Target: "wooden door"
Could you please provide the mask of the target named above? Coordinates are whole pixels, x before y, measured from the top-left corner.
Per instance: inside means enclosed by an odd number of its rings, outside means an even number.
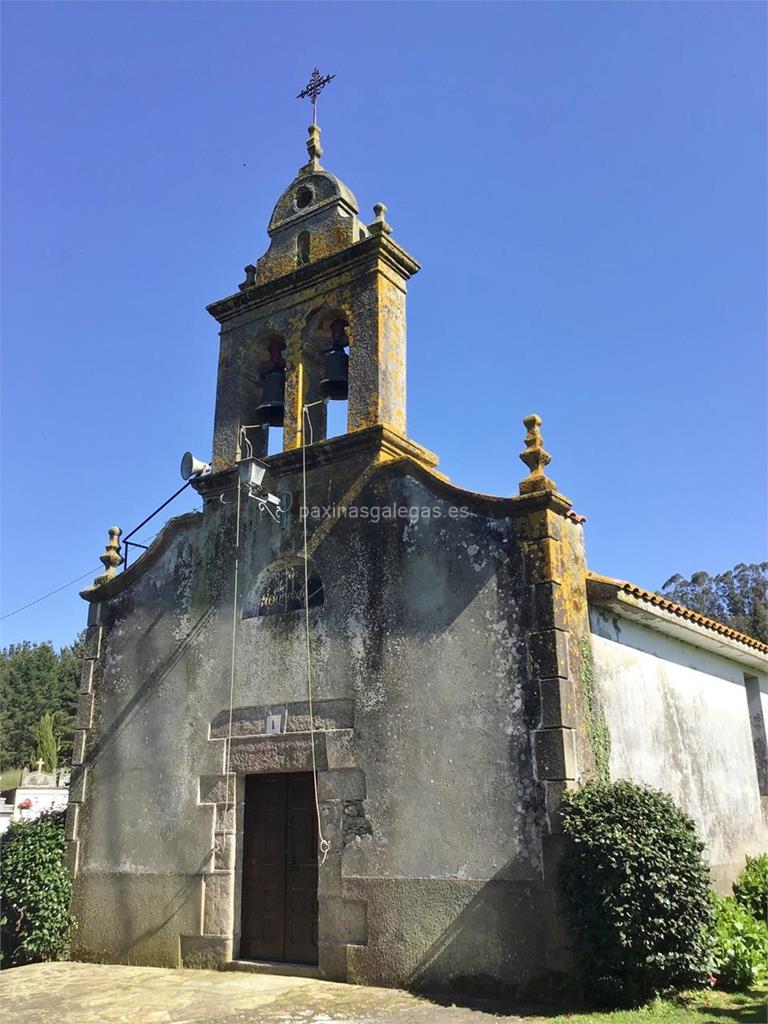
[[[240,958],[259,959],[306,963],[317,963],[317,826],[315,816],[313,778],[311,773],[291,773],[276,775],[253,775],[246,778],[243,855],[242,916]]]

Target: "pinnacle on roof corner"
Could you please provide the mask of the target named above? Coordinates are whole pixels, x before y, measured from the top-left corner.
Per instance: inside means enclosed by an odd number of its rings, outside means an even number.
[[[525,417],[523,422],[527,430],[525,441],[526,449],[518,456],[530,470],[530,474],[519,483],[519,494],[525,494],[540,491],[557,491],[557,484],[545,475],[545,467],[551,462],[551,456],[545,449],[540,427],[542,423],[541,417],[535,413]]]
[[[119,539],[122,533],[121,528],[114,526],[109,529],[109,539],[106,545],[104,553],[100,556],[100,560],[104,565],[105,569],[105,573],[95,578],[93,586],[98,587],[112,579],[116,575],[117,569],[125,561],[120,553],[120,546]]]

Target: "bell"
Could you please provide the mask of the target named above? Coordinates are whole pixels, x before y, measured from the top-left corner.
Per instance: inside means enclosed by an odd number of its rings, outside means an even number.
[[[349,357],[343,349],[331,349],[326,357],[324,378],[320,381],[319,390],[322,397],[333,400],[346,400],[348,396],[348,369]]]
[[[282,427],[284,422],[284,411],[285,369],[277,368],[262,374],[263,386],[262,399],[256,410],[256,421],[267,426]]]
[[[342,319],[336,319],[330,326],[333,344],[332,349],[326,350],[327,354],[324,377],[319,384],[319,391],[322,397],[333,400],[346,400],[348,396],[348,367],[349,359],[344,349],[349,344],[346,337],[347,322]]]

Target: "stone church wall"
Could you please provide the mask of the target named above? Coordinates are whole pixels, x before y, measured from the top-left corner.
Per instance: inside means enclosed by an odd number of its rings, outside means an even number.
[[[578,694],[569,692],[587,624],[580,528],[548,509],[549,495],[487,500],[444,484],[433,474],[411,471],[407,459],[378,465],[344,438],[312,449],[309,506],[345,505],[345,515],[308,520],[312,572],[322,580],[325,603],[309,610],[319,791],[324,833],[332,845],[319,878],[319,956],[321,976],[368,983],[433,988],[483,984],[523,991],[560,965],[563,942],[553,913],[554,813],[562,788],[572,784],[584,740],[578,729]],[[294,510],[283,529],[243,497],[230,768],[238,775],[237,791],[227,798],[225,751],[229,728],[235,490],[231,473],[204,484],[205,512],[173,521],[142,559],[102,588],[91,608],[90,692],[78,742],[76,798],[69,822],[79,953],[148,965],[222,961],[238,956],[244,779],[246,773],[311,770],[303,611],[242,618],[242,609],[256,609],[272,572],[301,564],[300,459],[297,452],[271,458],[269,488],[290,496]],[[413,510],[374,522],[350,517],[351,507]],[[268,714],[281,714],[282,734],[265,733]],[[342,451],[333,467],[322,465],[322,454]]]

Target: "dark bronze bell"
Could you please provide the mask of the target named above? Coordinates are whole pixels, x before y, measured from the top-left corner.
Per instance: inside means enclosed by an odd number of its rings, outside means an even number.
[[[324,376],[319,385],[319,392],[322,397],[333,400],[346,400],[348,396],[348,370],[349,358],[344,348],[349,344],[346,337],[347,322],[343,320],[336,320],[331,325],[331,331],[333,342],[333,347],[327,350]]]
[[[284,402],[285,380],[285,368],[275,368],[261,375],[263,383],[263,389],[261,401],[256,410],[256,418],[257,422],[267,426],[278,427],[283,427],[285,406]]]
[[[325,364],[325,374],[319,385],[319,390],[322,397],[333,400],[346,400],[348,396],[348,367],[349,357],[343,349],[333,349],[328,352]]]

